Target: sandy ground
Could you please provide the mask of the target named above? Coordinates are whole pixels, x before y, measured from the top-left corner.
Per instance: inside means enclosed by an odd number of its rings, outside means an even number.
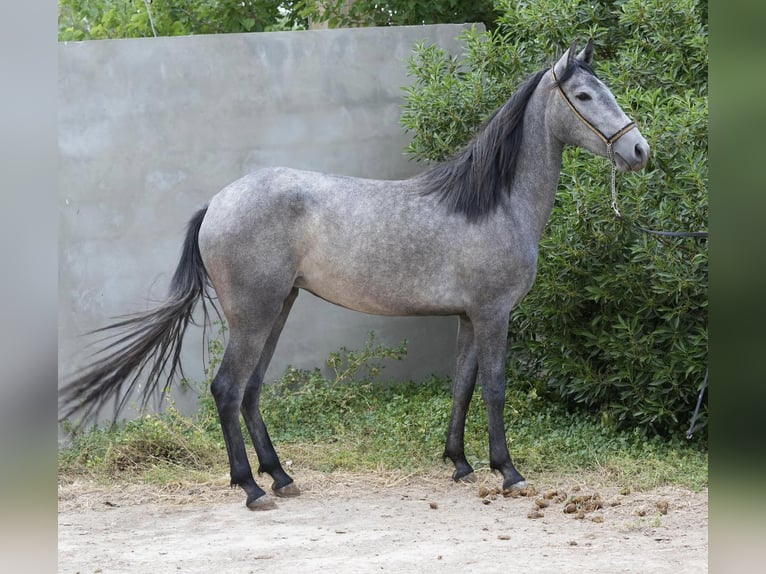
[[[301,497],[278,500],[278,509],[256,513],[245,509],[243,492],[227,488],[225,477],[215,483],[163,489],[131,485],[109,488],[79,481],[59,486],[59,574],[165,573],[244,574],[266,571],[293,573],[325,572],[334,574],[380,572],[414,573],[445,572],[497,573],[512,570],[562,574],[566,572],[684,574],[708,571],[708,491],[696,493],[669,487],[648,492],[630,492],[611,485],[578,483],[569,476],[550,484],[536,485],[526,496],[506,497],[496,491],[499,478],[486,473],[474,484],[454,484],[445,477],[345,475],[294,472],[295,481],[304,489]]]

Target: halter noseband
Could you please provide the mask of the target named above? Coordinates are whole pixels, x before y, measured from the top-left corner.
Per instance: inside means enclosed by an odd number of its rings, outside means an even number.
[[[552,66],[551,72],[556,88],[570,108],[580,120],[604,142],[607,147],[607,153],[611,161],[612,159],[611,146],[621,137],[636,127],[635,123],[632,121],[609,137],[608,137],[599,129],[579,112],[573,103],[561,87],[555,73],[555,66]]]

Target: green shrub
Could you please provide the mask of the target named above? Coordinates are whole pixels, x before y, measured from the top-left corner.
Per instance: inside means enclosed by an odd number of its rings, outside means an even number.
[[[614,216],[609,204],[609,166],[605,160],[578,149],[566,149],[556,205],[540,247],[537,283],[512,315],[510,382],[599,414],[607,425],[638,428],[663,436],[678,435],[687,428],[707,363],[707,240],[664,240],[644,234]],[[461,60],[433,46],[419,45],[409,67],[415,83],[407,89],[402,125],[414,136],[407,150],[419,160],[443,160],[467,141],[483,118],[500,105],[525,76],[551,63],[574,40],[596,39],[596,70],[614,92],[622,108],[637,121],[653,152],[646,171],[617,178],[622,213],[654,229],[698,230],[707,228],[707,3],[703,0],[540,1],[503,0],[496,3],[501,12],[497,29],[485,34],[474,30],[464,36],[467,48]],[[704,407],[700,422],[707,421]]]
[[[280,3],[268,0],[156,0],[150,2],[144,0],[58,0],[58,41],[78,41],[95,39],[185,35],[194,34],[239,33],[299,29],[305,28],[307,22],[297,14],[295,5],[297,0],[285,0]]]
[[[494,22],[493,4],[491,0],[480,0],[472,2],[459,2],[455,0],[355,0],[351,3],[347,0],[297,0],[295,5],[300,15],[314,22],[327,22],[330,28],[357,26],[392,26],[447,23],[484,22],[489,28]]]

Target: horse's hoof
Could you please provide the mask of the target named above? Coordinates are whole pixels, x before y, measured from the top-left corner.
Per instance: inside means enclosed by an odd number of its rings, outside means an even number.
[[[478,480],[474,472],[471,472],[461,477],[455,478],[455,482],[462,483],[474,483]]]
[[[525,479],[512,484],[506,487],[504,484],[503,490],[513,492],[519,492],[525,489],[528,485]]]
[[[301,494],[300,490],[294,482],[292,482],[280,488],[273,489],[274,494],[278,497],[285,498],[295,497]]]
[[[277,508],[275,501],[267,493],[261,496],[252,500],[248,500],[246,504],[247,508],[251,510],[256,511],[272,510]]]

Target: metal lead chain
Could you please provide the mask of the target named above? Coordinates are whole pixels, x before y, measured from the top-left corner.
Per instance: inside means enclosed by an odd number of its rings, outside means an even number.
[[[616,188],[616,165],[612,148],[612,142],[606,142],[607,157],[611,166],[611,195],[612,201],[611,206],[618,218],[622,218],[622,215],[619,209]]]

